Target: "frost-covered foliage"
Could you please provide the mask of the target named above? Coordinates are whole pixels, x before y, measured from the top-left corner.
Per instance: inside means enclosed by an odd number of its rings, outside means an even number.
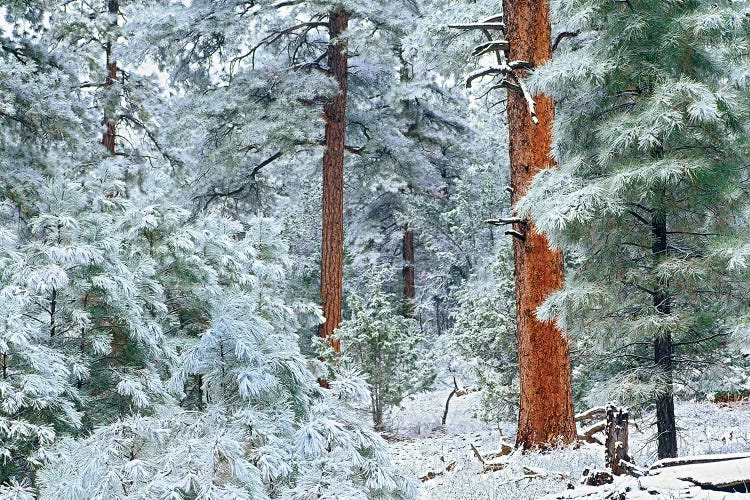
[[[351,411],[367,393],[361,381],[340,375],[328,390],[320,389],[300,349],[299,335],[321,322],[317,306],[290,295],[292,268],[283,220],[262,216],[282,209],[277,197],[241,207],[210,203],[221,183],[244,183],[259,142],[275,142],[284,156],[299,145],[319,150],[317,140],[292,129],[320,129],[316,106],[305,106],[331,90],[329,80],[311,71],[279,84],[268,69],[235,77],[240,93],[231,94],[218,80],[200,82],[196,60],[180,66],[177,58],[144,50],[142,6],[127,2],[13,2],[2,7],[0,66],[0,324],[0,480],[2,496],[58,498],[180,497],[237,498],[288,497],[393,498],[413,496],[413,487],[390,467],[384,441]],[[263,115],[233,136],[234,126],[270,100],[284,122]],[[167,86],[146,74],[154,65],[190,70]],[[104,117],[117,121],[114,154],[101,145]],[[174,13],[173,22],[190,21],[183,6],[174,5],[149,19],[155,23]],[[118,65],[117,80],[107,80],[106,55]],[[193,2],[194,7],[236,9],[239,5]],[[231,108],[232,102],[248,106],[246,116]],[[257,101],[246,98],[254,84]]]
[[[425,356],[424,337],[416,320],[402,314],[398,295],[387,292],[384,288],[388,280],[388,268],[372,270],[362,296],[350,295],[347,300],[350,317],[342,323],[336,333],[342,344],[342,355],[337,362],[362,372],[370,387],[370,407],[375,427],[380,430],[385,427],[384,415],[390,408],[398,406],[404,397],[419,392],[432,384],[434,374],[429,357]]]
[[[606,2],[582,1],[552,2],[558,30],[579,34],[561,42],[553,60],[533,73],[529,85],[552,95],[557,103],[554,152],[560,168],[539,173],[523,205],[554,243],[579,256],[581,264],[570,270],[565,289],[551,298],[539,313],[544,317],[555,316],[574,336],[573,350],[583,352],[588,360],[575,373],[592,384],[590,400],[618,396],[629,401],[650,401],[654,395],[669,394],[674,370],[678,389],[689,386],[695,373],[689,369],[692,362],[706,363],[726,347],[746,305],[747,279],[740,250],[747,242],[747,185],[750,156],[750,83],[744,75],[748,66],[750,22],[747,2],[670,1]],[[654,344],[666,347],[654,355]]]
[[[454,322],[450,334],[453,345],[451,351],[460,353],[464,359],[468,360],[476,376],[478,385],[482,390],[482,402],[481,415],[483,419],[493,422],[514,416],[517,412],[518,390],[518,380],[517,341],[515,335],[514,293],[512,279],[512,265],[509,261],[509,250],[501,246],[494,262],[488,262],[486,267],[465,281],[455,294],[458,305],[452,315]]]

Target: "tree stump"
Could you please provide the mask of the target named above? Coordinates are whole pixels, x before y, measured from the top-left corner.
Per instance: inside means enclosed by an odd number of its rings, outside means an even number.
[[[631,460],[628,454],[628,436],[629,414],[627,408],[619,408],[612,404],[607,406],[606,414],[605,441],[605,458],[606,466],[611,470],[613,475],[620,475],[629,473],[626,464],[622,464],[621,462],[629,463]]]

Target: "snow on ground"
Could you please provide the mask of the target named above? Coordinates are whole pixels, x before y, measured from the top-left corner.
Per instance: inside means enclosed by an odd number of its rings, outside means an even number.
[[[513,444],[515,436],[515,422],[502,422],[498,425],[483,423],[474,416],[481,399],[481,393],[475,392],[452,398],[446,426],[440,424],[449,389],[418,395],[404,402],[401,408],[393,412],[390,419],[392,431],[388,436],[394,461],[408,474],[416,478],[432,473],[437,475],[421,483],[421,498],[440,500],[499,499],[515,500],[539,498],[548,494],[564,492],[571,486],[577,486],[584,469],[600,469],[604,467],[604,450],[602,446],[586,444],[577,448],[567,447],[546,453],[514,454],[503,458],[508,464],[501,470],[486,473],[471,448],[472,444],[484,455],[498,450],[502,439]],[[696,455],[750,451],[750,404],[744,402],[721,406],[708,402],[677,402],[676,411],[680,435],[678,446],[681,455]],[[636,419],[630,430],[630,454],[639,466],[646,468],[656,460],[656,445],[654,438],[653,414],[646,414]],[[685,490],[661,498],[709,498]]]

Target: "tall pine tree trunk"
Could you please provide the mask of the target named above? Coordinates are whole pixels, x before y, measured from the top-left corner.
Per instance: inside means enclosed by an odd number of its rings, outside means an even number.
[[[517,440],[517,447],[532,448],[561,442],[568,443],[576,438],[571,382],[569,347],[563,332],[552,322],[542,322],[537,319],[536,310],[550,294],[563,287],[563,259],[560,251],[551,250],[545,236],[537,232],[532,221],[516,228],[525,234],[525,239],[514,238],[513,246],[515,262],[516,310],[520,383],[520,407]],[[521,92],[510,89],[508,93],[507,106],[509,127],[512,198],[513,205],[525,194],[537,170],[555,166],[551,156],[552,124],[555,104],[547,95],[534,96],[539,124],[534,124],[525,99]],[[537,67],[551,58],[550,17],[547,0],[503,0],[510,60],[524,60]]]
[[[329,339],[341,322],[342,314],[343,270],[343,175],[346,121],[346,104],[348,63],[345,42],[338,38],[348,27],[349,14],[341,9],[329,14],[329,32],[331,40],[328,50],[328,60],[329,70],[339,84],[339,92],[323,105],[326,123],[325,134],[325,143],[326,149],[323,157],[322,244],[321,267],[321,304],[326,321],[320,326],[319,335],[328,339],[336,352],[340,352],[340,341]]]
[[[656,398],[656,408],[658,439],[658,459],[677,457],[677,440],[673,388],[673,348],[671,335],[668,330],[661,335],[657,335],[654,340],[654,362],[664,378]],[[668,249],[666,215],[662,212],[656,211],[652,219],[652,253],[656,264],[666,256]],[[671,304],[668,290],[663,288],[656,291],[653,296],[653,303],[658,315],[671,315]]]

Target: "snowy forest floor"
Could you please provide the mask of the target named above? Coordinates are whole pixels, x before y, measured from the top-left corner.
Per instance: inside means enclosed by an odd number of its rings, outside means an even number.
[[[446,426],[440,424],[449,389],[417,395],[405,401],[391,416],[391,452],[395,461],[410,476],[420,478],[431,472],[438,475],[421,483],[421,499],[452,500],[475,499],[491,500],[528,499],[565,491],[569,484],[578,485],[583,469],[602,469],[604,465],[604,446],[588,444],[576,448],[568,447],[546,453],[521,454],[515,451],[507,460],[507,465],[500,471],[486,472],[470,447],[472,443],[483,455],[498,450],[501,440],[500,429],[507,442],[513,443],[515,436],[515,423],[506,421],[492,426],[474,417],[482,396],[478,391],[451,399]],[[750,451],[750,405],[748,401],[718,405],[710,402],[678,401],[676,407],[679,435],[678,448],[681,456]],[[654,415],[647,413],[631,416],[630,439],[630,453],[638,466],[647,467],[656,460]]]

